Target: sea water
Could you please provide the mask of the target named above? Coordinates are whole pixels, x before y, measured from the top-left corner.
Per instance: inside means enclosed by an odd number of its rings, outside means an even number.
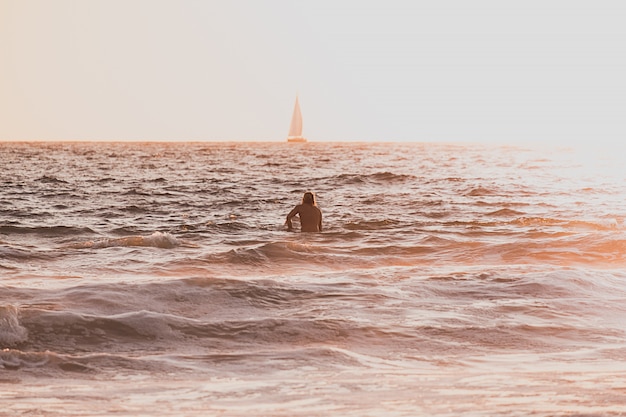
[[[583,152],[573,148],[479,145],[313,143],[1,143],[0,148],[0,406],[1,416],[253,416],[460,416],[626,416],[626,170],[615,152]],[[314,191],[323,214],[323,233],[289,233],[284,228],[285,217],[306,191]]]

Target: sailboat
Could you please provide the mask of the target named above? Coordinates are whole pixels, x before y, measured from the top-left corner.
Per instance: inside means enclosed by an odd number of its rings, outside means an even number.
[[[308,142],[306,138],[302,136],[302,116],[297,95],[291,121],[287,142],[294,143],[301,143]]]

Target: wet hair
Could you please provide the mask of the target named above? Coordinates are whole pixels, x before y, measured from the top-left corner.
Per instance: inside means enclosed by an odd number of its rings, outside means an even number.
[[[302,199],[302,204],[307,204],[316,205],[315,198],[314,194],[311,192],[305,192]]]

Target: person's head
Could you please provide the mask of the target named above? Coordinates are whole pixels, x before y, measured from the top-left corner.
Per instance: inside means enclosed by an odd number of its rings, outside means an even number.
[[[305,204],[316,205],[315,201],[315,197],[313,193],[311,192],[305,192],[302,199],[302,204]]]

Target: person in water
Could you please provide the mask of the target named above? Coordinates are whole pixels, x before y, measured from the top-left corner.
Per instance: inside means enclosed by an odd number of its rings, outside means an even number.
[[[301,226],[301,232],[322,232],[322,215],[321,210],[317,207],[314,194],[311,192],[305,192],[302,199],[302,203],[294,207],[287,216],[286,221],[287,229],[292,232],[293,228],[291,219],[297,214],[299,215]]]

